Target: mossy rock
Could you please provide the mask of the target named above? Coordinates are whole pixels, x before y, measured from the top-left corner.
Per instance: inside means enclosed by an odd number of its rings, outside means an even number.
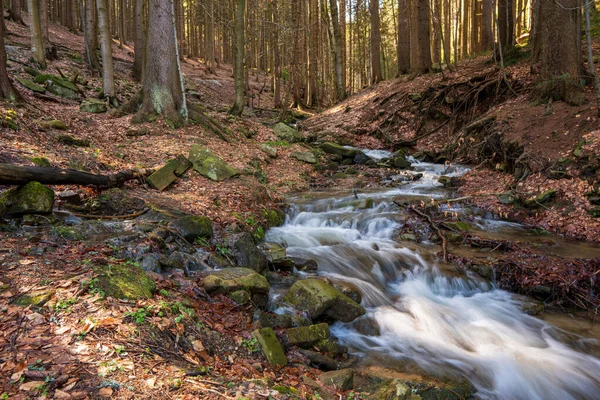
[[[232,246],[236,260],[236,264],[240,267],[249,268],[259,273],[261,273],[268,268],[268,261],[266,257],[258,248],[255,244],[252,234],[248,232],[244,232],[235,239]]]
[[[276,209],[278,210],[266,210],[263,212],[267,225],[268,228],[277,227],[282,226],[285,222],[285,214],[282,210]]]
[[[347,148],[343,146],[336,143],[330,142],[325,142],[319,147],[326,153],[340,156],[343,158],[349,158],[353,159],[357,153],[356,149]]]
[[[17,77],[18,78],[15,78],[21,85],[30,90],[36,93],[45,93],[45,90],[46,91],[44,87],[36,83],[31,80]]]
[[[210,239],[213,235],[213,228],[212,221],[208,218],[204,216],[193,216],[189,215],[178,219],[170,223],[170,226],[189,242],[192,243],[198,238]]]
[[[332,387],[336,389],[345,391],[349,390],[353,388],[353,381],[354,373],[353,369],[348,368],[346,369],[341,369],[341,370],[325,372],[318,376],[319,381],[328,386]]]
[[[342,355],[348,353],[348,348],[345,346],[339,344],[338,341],[330,337],[326,339],[321,340],[313,345],[313,348],[317,349],[320,352],[324,353],[328,353],[336,355]]]
[[[526,200],[523,205],[527,208],[537,208],[541,206],[545,205],[551,202],[556,196],[556,190],[550,189],[534,197],[532,197]]]
[[[448,228],[459,232],[468,231],[472,230],[472,226],[468,222],[462,221],[448,221],[443,224]]]
[[[299,142],[303,140],[303,138],[297,130],[282,122],[280,122],[273,126],[272,129],[279,139],[287,142],[292,143]]]
[[[247,304],[251,302],[251,293],[246,290],[239,290],[231,293],[227,296],[230,298],[236,303],[242,305]]]
[[[508,205],[514,204],[517,200],[517,198],[515,194],[511,191],[507,191],[498,195],[497,196],[498,200],[501,204]]]
[[[26,66],[23,70],[28,74],[33,77],[36,77],[41,74],[40,73],[39,71],[33,68],[27,67]]]
[[[316,319],[320,317],[326,317],[344,322],[350,322],[366,313],[365,309],[350,298],[322,280],[318,279],[306,279],[297,282],[292,286],[286,295],[283,300],[297,309],[308,313],[311,318]]]
[[[315,164],[317,163],[317,159],[314,153],[310,152],[306,152],[297,151],[290,153],[290,156],[300,161],[310,164]]]
[[[80,96],[79,91],[76,85],[68,80],[54,75],[48,74],[40,74],[35,77],[35,81],[39,84],[46,84],[47,90],[56,95],[60,97],[69,99],[74,100],[79,99]]]
[[[287,329],[285,333],[288,345],[296,345],[300,347],[305,347],[310,346],[319,341],[329,338],[330,334],[329,324],[325,323],[322,323],[313,325]]]
[[[53,229],[54,233],[64,239],[69,240],[83,240],[85,239],[85,235],[79,231],[67,226],[55,226]]]
[[[97,99],[91,98],[83,101],[80,106],[80,110],[84,112],[93,113],[106,113],[108,108],[107,109],[107,105],[104,101]]]
[[[261,144],[259,148],[262,152],[266,153],[269,157],[273,158],[277,158],[278,154],[278,150],[277,149],[266,144]]]
[[[222,270],[211,272],[203,278],[203,283],[205,290],[209,293],[214,293],[229,294],[237,291],[244,290],[253,294],[257,293],[262,294],[269,294],[270,286],[266,278],[251,269],[245,268],[227,268]]]
[[[0,195],[0,216],[7,214],[14,214],[51,213],[54,203],[54,191],[38,182],[30,182],[25,185],[10,189]]]
[[[43,125],[49,128],[60,130],[67,130],[68,128],[67,124],[60,120],[51,120],[44,124]],[[76,140],[69,136],[72,140],[66,140],[71,142],[67,144],[76,144]],[[69,135],[65,135],[63,136],[67,136]]]
[[[445,187],[452,187],[452,180],[450,177],[446,176],[440,176],[438,179],[438,183],[442,184],[444,188]]]
[[[590,216],[593,218],[600,218],[600,206],[597,206],[590,210],[589,211]]]
[[[252,335],[257,341],[262,353],[269,363],[276,366],[286,366],[288,363],[285,353],[272,328],[262,328],[254,331]]]
[[[88,147],[91,145],[90,144],[89,140],[85,139],[79,139],[74,137],[70,135],[59,135],[56,139],[58,142],[67,145],[79,147]]]
[[[291,386],[276,385],[272,387],[272,391],[273,389],[281,394],[290,395],[294,395],[298,393],[298,390]]]
[[[44,157],[32,157],[31,160],[36,166],[43,167],[50,167],[52,166],[51,163],[48,158]]]
[[[25,307],[30,306],[41,307],[45,304],[51,299],[55,292],[52,290],[45,290],[29,293],[23,294],[19,296],[13,300],[13,304]]]
[[[239,171],[230,166],[219,157],[206,148],[198,145],[194,145],[190,148],[189,159],[192,163],[195,170],[203,176],[215,181],[222,181],[239,175]]]
[[[97,275],[97,287],[104,292],[105,295],[119,299],[132,300],[151,298],[156,290],[156,285],[153,279],[152,280],[142,268],[129,264],[120,264],[112,265],[98,266],[92,268]]]

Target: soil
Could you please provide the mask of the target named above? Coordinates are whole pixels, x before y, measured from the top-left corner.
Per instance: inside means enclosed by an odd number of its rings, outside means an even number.
[[[131,302],[102,298],[94,286],[92,265],[126,264],[111,246],[64,239],[30,227],[19,233],[0,231],[0,364],[1,390],[14,398],[50,397],[59,398],[290,398],[272,389],[276,384],[296,388],[301,399],[314,392],[302,382],[302,376],[316,377],[321,371],[303,365],[304,357],[293,349],[287,354],[294,366],[279,369],[269,366],[252,345],[252,308],[238,306],[226,297],[207,297],[199,280],[153,274],[159,290],[155,298]],[[253,228],[256,223],[265,224],[264,211],[285,207],[285,195],[317,188],[363,188],[376,185],[393,170],[353,166],[355,174],[338,175],[349,167],[321,170],[290,157],[293,151],[306,151],[309,145],[282,143],[270,128],[283,115],[272,108],[270,82],[265,75],[250,73],[251,104],[243,119],[226,114],[235,94],[231,66],[221,65],[211,75],[202,63],[186,59],[182,66],[189,100],[201,104],[212,119],[227,130],[226,142],[198,124],[174,130],[162,119],[140,125],[132,125],[130,116],[118,118],[110,114],[83,114],[77,104],[59,104],[36,98],[15,82],[25,101],[22,105],[0,104],[0,112],[15,110],[18,129],[0,128],[0,162],[34,166],[31,157],[46,157],[53,167],[79,169],[97,173],[111,173],[130,168],[157,168],[179,154],[187,155],[192,144],[203,144],[244,174],[239,178],[216,183],[190,171],[163,192],[153,190],[143,181],[129,181],[124,188],[130,197],[139,199],[154,208],[207,216],[214,221],[218,240],[235,230]],[[600,144],[597,110],[593,106],[573,107],[558,102],[548,105],[534,105],[527,96],[534,79],[525,60],[506,70],[516,97],[500,82],[501,93],[469,102],[459,117],[438,129],[443,120],[424,109],[430,99],[443,92],[445,97],[469,95],[470,79],[476,76],[498,81],[498,72],[486,56],[463,62],[454,72],[384,81],[301,123],[302,130],[320,138],[371,149],[394,149],[399,142],[430,131],[408,151],[435,150],[448,158],[447,144],[460,142],[464,126],[482,116],[493,115],[505,142],[518,141],[530,159],[531,175],[516,184],[513,171],[502,171],[484,160],[469,159],[467,152],[447,160],[453,164],[467,159],[474,167],[462,180],[460,195],[471,196],[471,202],[501,215],[577,239],[600,242],[600,222],[589,217],[586,193],[597,177],[584,177],[580,171],[597,157]],[[50,37],[57,44],[59,60],[51,62],[47,73],[84,76],[89,82],[84,96],[95,97],[102,80],[84,67],[82,38],[58,26],[50,26]],[[502,258],[508,269],[536,261],[544,279],[533,280],[534,273],[516,268],[506,275],[506,287],[517,291],[553,282],[559,287],[580,261],[520,257],[525,251]],[[28,28],[7,21],[10,77],[28,77],[22,68],[28,64]],[[551,205],[535,211],[499,204],[495,195],[511,188],[524,196],[555,187],[559,198]],[[130,78],[133,49],[114,44],[117,91],[124,102],[140,88]],[[547,168],[560,158],[571,158],[566,179],[552,180],[546,177]],[[22,293],[46,293],[49,300],[40,307],[16,305],[15,301]],[[66,134],[89,141],[89,148],[59,144],[57,137]],[[97,189],[65,187],[54,187],[54,191],[75,190],[86,200],[101,194]],[[263,142],[278,147],[278,158],[270,158],[258,148]],[[56,119],[66,123],[67,131],[45,128],[45,122]],[[584,139],[583,157],[573,157],[572,150]],[[597,273],[597,263],[581,267],[590,277]],[[436,108],[447,116],[453,113],[447,103]],[[456,263],[469,264],[472,260],[456,257]],[[344,395],[341,391],[331,390],[330,396]],[[43,255],[36,255],[37,248],[45,248]],[[589,105],[593,97],[588,87]]]

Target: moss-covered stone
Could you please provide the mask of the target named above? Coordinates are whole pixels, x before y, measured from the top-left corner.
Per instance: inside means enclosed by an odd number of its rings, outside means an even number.
[[[556,190],[552,189],[545,191],[536,196],[530,198],[526,200],[523,205],[528,208],[537,208],[547,204],[551,202],[556,196]]]
[[[402,169],[406,169],[410,168],[412,164],[406,159],[406,154],[402,151],[400,150],[398,151],[392,155],[392,163],[395,168]]]
[[[198,238],[210,239],[213,235],[213,227],[212,222],[209,218],[202,216],[196,216],[188,215],[171,222],[170,226],[189,242],[192,243]]]
[[[421,398],[417,395],[413,394],[410,387],[404,382],[398,379],[394,379],[381,385],[381,387],[368,399],[377,400],[416,400]]]
[[[269,242],[262,246],[263,251],[268,261],[272,263],[286,258],[286,249],[278,244]]]
[[[251,302],[251,293],[246,290],[240,290],[232,292],[228,296],[236,303],[242,305],[247,304]]]
[[[90,98],[83,101],[80,105],[80,110],[84,112],[93,113],[106,113],[108,109],[107,104],[103,101],[98,99]]]
[[[251,335],[256,338],[262,353],[269,363],[276,366],[286,366],[288,362],[285,353],[272,328],[264,328],[255,330]]]
[[[67,145],[81,147],[89,147],[90,144],[88,139],[79,139],[74,137],[70,135],[64,134],[66,135],[59,135],[56,139],[58,142]]]
[[[464,221],[446,221],[448,222],[444,222],[444,226],[455,231],[459,231],[459,232],[472,230],[472,225]]]
[[[206,148],[198,145],[194,145],[190,148],[189,159],[192,163],[195,170],[203,176],[216,181],[222,181],[229,178],[234,177],[239,175],[239,171],[230,166],[219,157]]]
[[[47,74],[40,74],[35,77],[35,81],[39,84],[45,84],[47,89],[52,93],[60,97],[69,99],[74,100],[79,98],[79,91],[76,85],[68,80],[55,75]]]
[[[338,390],[346,391],[352,389],[353,383],[354,372],[351,368],[341,369],[341,370],[325,372],[319,375],[318,379],[324,384],[332,387]]]
[[[300,161],[311,164],[316,164],[317,160],[315,154],[311,152],[307,152],[295,151],[290,154],[290,156]]]
[[[282,394],[289,395],[293,395],[299,392],[298,391],[298,390],[291,386],[276,385],[272,387],[272,389]]]
[[[23,294],[14,299],[13,302],[14,304],[25,307],[28,306],[41,307],[45,304],[51,299],[55,292],[52,290],[43,290],[30,293]]]
[[[277,227],[283,225],[285,222],[285,213],[281,210],[264,210],[263,214],[265,218],[267,225],[268,228]]]
[[[227,294],[241,290],[245,290],[253,294],[257,293],[264,294],[269,294],[270,285],[265,277],[248,268],[228,268],[222,270],[211,272],[204,278],[203,282],[205,290],[209,293],[218,293]]]
[[[347,148],[341,145],[331,142],[324,142],[320,147],[323,151],[329,154],[332,154],[340,156],[344,158],[349,158],[353,159],[357,153],[357,149]]]
[[[503,193],[502,193],[497,196],[498,200],[501,204],[509,205],[513,204],[517,201],[517,197],[515,195],[512,191],[507,191]]]
[[[285,314],[281,314],[269,313],[261,310],[257,310],[254,314],[254,320],[258,323],[260,327],[277,327],[285,329],[293,327],[293,321],[292,316]]]
[[[36,166],[43,167],[50,167],[52,166],[51,163],[48,158],[44,157],[32,157],[31,160]]]
[[[93,269],[97,276],[97,288],[101,290],[105,295],[120,299],[135,300],[151,298],[156,289],[156,285],[153,279],[151,279],[143,269],[132,264],[109,264],[111,265],[95,266]]]
[[[23,70],[28,74],[33,77],[35,78],[36,76],[40,75],[40,72],[37,70],[33,68],[27,67],[26,66]]]
[[[284,298],[285,302],[300,310],[307,312],[311,318],[315,319],[322,316],[327,317],[344,322],[349,322],[366,313],[366,310],[350,298],[322,280],[318,279],[306,279],[297,282],[292,286]]]
[[[45,93],[45,90],[46,91],[44,87],[28,79],[17,77],[16,79],[21,85],[30,90],[36,93]]]
[[[148,177],[147,180],[151,187],[160,191],[164,190],[180,176],[184,174],[193,165],[190,161],[182,155],[178,155],[175,159],[170,160],[162,167]]]
[[[327,353],[337,355],[347,354],[349,349],[345,346],[339,344],[338,341],[330,337],[326,339],[319,341],[313,345],[313,349],[314,348],[323,353]]]
[[[10,189],[0,195],[0,216],[7,214],[14,214],[47,213],[51,212],[54,204],[54,193],[52,190],[38,182],[30,182],[25,185]]]
[[[329,324],[325,323],[321,323],[313,325],[287,329],[285,332],[286,340],[289,345],[295,345],[302,347],[310,346],[319,341],[329,338],[330,334]]]
[[[277,137],[282,140],[291,143],[300,142],[304,138],[299,134],[297,130],[282,122],[280,122],[273,126],[272,128]]]
[[[259,273],[261,273],[268,268],[268,261],[266,257],[257,247],[254,242],[253,235],[245,231],[235,239],[232,246],[236,261],[236,264],[240,267],[249,268]]]
[[[259,148],[262,152],[266,153],[269,157],[273,158],[277,158],[278,154],[278,150],[277,149],[266,144],[261,144]]]
[[[450,177],[446,176],[440,176],[438,179],[438,183],[442,184],[444,188],[445,187],[451,187],[452,185],[452,180]]]
[[[71,227],[59,225],[53,228],[53,232],[58,236],[64,239],[69,240],[81,240],[85,239],[85,235],[79,231]]]

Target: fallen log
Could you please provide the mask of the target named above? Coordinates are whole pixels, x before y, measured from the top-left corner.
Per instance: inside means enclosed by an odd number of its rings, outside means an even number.
[[[101,175],[68,169],[60,169],[41,167],[18,166],[12,164],[0,163],[0,185],[18,185],[25,184],[31,181],[36,181],[44,184],[57,185],[62,184],[85,185],[92,185],[101,188],[108,188],[122,185],[127,181],[137,179],[144,178],[154,172],[154,169],[127,170],[121,171],[115,174],[105,175]]]

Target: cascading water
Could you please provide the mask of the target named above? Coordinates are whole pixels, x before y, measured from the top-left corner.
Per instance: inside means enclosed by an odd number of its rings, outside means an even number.
[[[589,354],[588,341],[573,334],[569,334],[521,311],[521,304],[518,298],[475,275],[467,274],[450,265],[439,262],[431,245],[402,244],[393,240],[394,234],[402,226],[405,215],[390,199],[402,196],[421,196],[443,198],[446,194],[437,182],[438,175],[461,175],[466,169],[423,163],[413,163],[414,168],[425,175],[419,181],[386,192],[359,194],[358,200],[351,195],[323,198],[309,202],[299,201],[292,206],[285,225],[267,232],[267,240],[285,245],[289,255],[314,260],[319,264],[318,274],[352,283],[360,289],[367,314],[350,324],[336,323],[331,331],[341,342],[362,355],[363,359],[392,366],[415,365],[427,373],[453,378],[466,378],[474,385],[480,398],[503,399],[600,399],[600,359]],[[480,218],[477,226],[488,231],[519,228],[512,224]],[[375,199],[374,208],[361,208],[358,204],[362,197]]]

